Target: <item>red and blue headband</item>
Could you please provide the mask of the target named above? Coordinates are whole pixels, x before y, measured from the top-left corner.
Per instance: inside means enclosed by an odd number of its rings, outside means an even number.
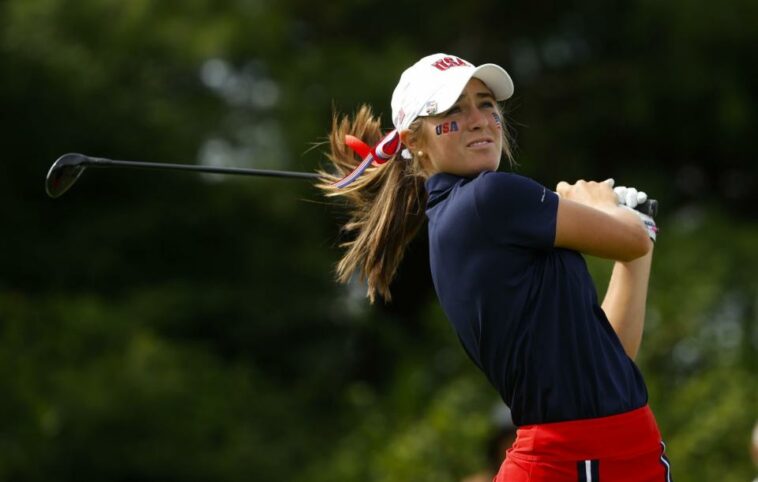
[[[345,135],[345,141],[346,145],[361,157],[362,161],[354,170],[338,181],[333,184],[336,188],[343,188],[349,185],[353,182],[371,165],[378,166],[385,163],[396,155],[402,146],[398,130],[394,129],[387,134],[372,148],[368,146],[365,142],[351,135]]]

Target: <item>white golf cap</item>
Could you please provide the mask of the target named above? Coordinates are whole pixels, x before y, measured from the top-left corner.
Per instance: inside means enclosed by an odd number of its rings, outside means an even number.
[[[393,93],[391,103],[393,124],[397,130],[406,130],[417,117],[443,113],[455,104],[471,77],[479,79],[491,90],[497,101],[503,101],[511,97],[514,91],[513,83],[507,72],[497,64],[484,64],[477,67],[459,57],[442,53],[437,53],[423,58],[404,71]]]

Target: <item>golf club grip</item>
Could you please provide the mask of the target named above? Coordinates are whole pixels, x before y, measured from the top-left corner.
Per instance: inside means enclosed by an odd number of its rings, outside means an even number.
[[[657,216],[658,208],[658,201],[654,199],[648,199],[643,203],[636,205],[635,209],[640,212],[654,218]]]

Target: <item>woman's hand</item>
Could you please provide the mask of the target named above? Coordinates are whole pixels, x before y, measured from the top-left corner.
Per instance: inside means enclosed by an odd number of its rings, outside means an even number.
[[[636,214],[629,209],[619,206],[617,197],[612,188],[613,181],[595,182],[581,180],[573,184],[561,182],[557,185],[556,190],[560,197],[557,217],[555,246],[571,249],[588,254],[619,261],[631,261],[645,255],[653,247],[642,222]]]
[[[564,181],[558,183],[556,189],[557,194],[563,199],[568,199],[603,211],[615,209],[618,205],[618,199],[616,194],[613,190],[613,180],[610,179],[602,182],[579,180],[575,184],[570,184]]]

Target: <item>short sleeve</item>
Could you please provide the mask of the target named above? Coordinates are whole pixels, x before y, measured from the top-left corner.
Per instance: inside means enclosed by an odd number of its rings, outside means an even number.
[[[519,246],[540,249],[551,249],[555,240],[558,197],[555,192],[526,177],[509,173],[485,172],[476,179],[475,196],[475,203],[485,229],[497,242]]]

